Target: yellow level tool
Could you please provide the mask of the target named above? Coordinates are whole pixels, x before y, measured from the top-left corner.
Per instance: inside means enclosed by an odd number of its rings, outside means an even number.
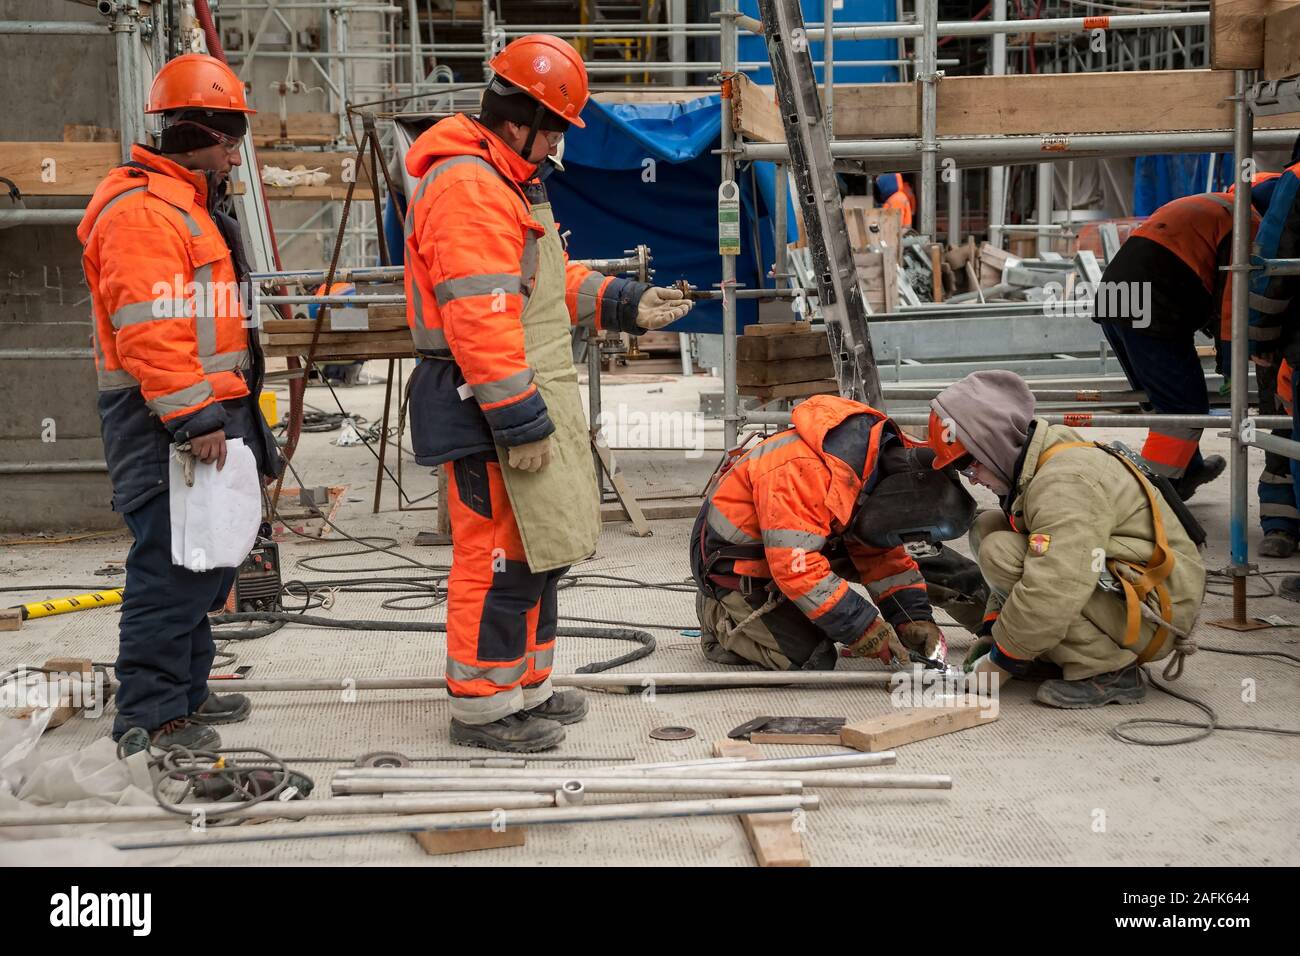
[[[23,620],[45,617],[120,604],[122,600],[123,588],[117,588],[20,605]]]

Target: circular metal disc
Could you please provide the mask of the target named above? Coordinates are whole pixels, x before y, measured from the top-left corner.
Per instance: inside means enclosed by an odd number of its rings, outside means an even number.
[[[381,752],[368,753],[357,758],[354,766],[361,767],[377,768],[388,767],[411,767],[411,761],[404,755],[398,752]]]
[[[683,740],[692,738],[696,736],[696,732],[693,728],[682,726],[674,726],[670,725],[653,729],[649,734],[650,738],[661,740]]]

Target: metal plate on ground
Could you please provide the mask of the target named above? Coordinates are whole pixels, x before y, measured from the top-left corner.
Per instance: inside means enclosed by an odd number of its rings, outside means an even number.
[[[675,726],[671,725],[656,728],[650,731],[649,735],[652,739],[663,740],[683,740],[692,738],[696,736],[696,732],[693,728],[682,726]]]
[[[359,757],[354,762],[357,767],[383,768],[388,767],[408,767],[412,765],[409,758],[398,752],[381,752],[368,753]]]

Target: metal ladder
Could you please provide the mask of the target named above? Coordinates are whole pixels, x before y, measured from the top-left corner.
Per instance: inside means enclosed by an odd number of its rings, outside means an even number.
[[[799,0],[758,0],[776,92],[817,286],[820,311],[824,319],[840,394],[883,410],[883,398],[867,322],[867,308],[856,272],[830,148],[830,142],[808,46]]]

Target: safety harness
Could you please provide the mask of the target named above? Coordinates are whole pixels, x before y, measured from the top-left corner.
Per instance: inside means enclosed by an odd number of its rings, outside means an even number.
[[[1106,566],[1114,580],[1121,586],[1126,605],[1126,626],[1123,647],[1131,647],[1139,640],[1143,616],[1150,617],[1157,626],[1154,635],[1137,655],[1137,664],[1144,664],[1153,659],[1164,646],[1171,633],[1175,635],[1175,659],[1164,672],[1167,679],[1174,679],[1181,674],[1184,655],[1196,651],[1190,636],[1173,625],[1172,603],[1166,583],[1175,566],[1175,555],[1169,545],[1156,491],[1137,466],[1124,455],[1101,442],[1072,441],[1050,447],[1039,456],[1038,465],[1039,470],[1061,451],[1074,448],[1089,447],[1100,449],[1123,463],[1139,483],[1147,498],[1153,521],[1154,545],[1150,559],[1145,564],[1120,558],[1107,557]],[[1158,618],[1145,601],[1154,591],[1159,607]]]

